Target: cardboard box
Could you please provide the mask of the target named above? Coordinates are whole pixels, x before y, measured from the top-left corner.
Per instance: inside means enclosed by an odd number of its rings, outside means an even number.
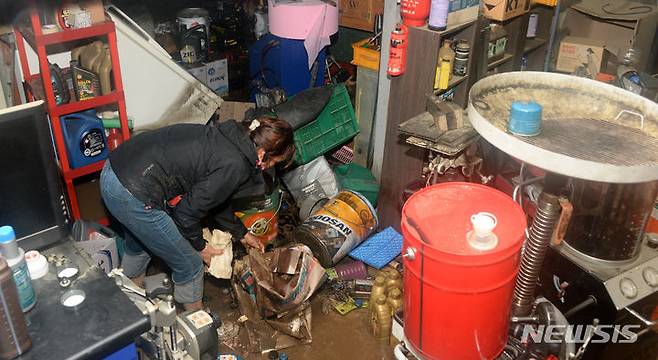
[[[206,85],[218,95],[227,95],[229,92],[228,64],[226,59],[222,59],[211,62],[205,64],[206,72]]]
[[[578,67],[583,67],[593,78],[599,73],[606,57],[606,48],[603,42],[591,39],[569,36],[562,40],[559,49],[556,67],[556,70],[563,72],[571,73],[575,72]]]
[[[479,14],[480,0],[451,0],[448,14],[447,23],[448,28],[461,24],[476,20]]]
[[[79,3],[80,7],[90,12],[91,18],[93,24],[97,24],[106,21],[105,15],[105,11],[102,0],[80,0]]]
[[[224,101],[218,110],[219,117],[219,121],[222,122],[230,119],[234,119],[240,121],[244,119],[245,112],[250,109],[255,108],[255,103],[244,102]]]
[[[197,65],[199,66],[190,67],[186,69],[188,72],[198,80],[204,84],[208,83],[207,82],[207,77],[206,66],[204,65]]]
[[[374,23],[375,15],[379,14],[383,14],[384,8],[384,0],[362,0],[358,1],[348,0],[339,0],[339,25],[341,26],[358,29],[370,32],[374,31]]]
[[[488,18],[493,20],[502,21],[522,15],[529,11],[530,4],[530,0],[483,0],[483,15]]]
[[[651,5],[631,1],[615,2],[604,0],[585,0],[567,9],[562,30],[570,35],[595,40],[602,42],[610,53],[617,55],[619,51],[626,48],[632,43],[634,47],[641,51],[637,66],[638,70],[654,73],[656,69],[653,61],[656,56],[656,26],[658,22],[658,7]],[[645,10],[636,11],[638,7]],[[618,14],[630,14],[628,15],[616,15]]]

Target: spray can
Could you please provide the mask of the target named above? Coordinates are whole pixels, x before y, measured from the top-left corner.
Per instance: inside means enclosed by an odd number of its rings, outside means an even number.
[[[447,26],[447,20],[449,9],[450,0],[432,0],[430,9],[428,25],[429,29],[437,31],[441,31],[446,30]]]
[[[0,254],[6,259],[8,264],[12,270],[13,278],[17,288],[19,301],[22,311],[26,312],[33,308],[36,302],[36,296],[25,258],[25,253],[23,249],[18,246],[15,236],[14,229],[10,226],[2,226],[0,229]]]
[[[4,258],[0,257],[0,317],[2,321],[0,328],[0,359],[12,359],[22,354],[30,348],[31,344],[24,315],[21,309],[19,302],[16,285],[14,281],[11,269]]]
[[[416,26],[416,27],[425,25],[430,11],[430,0],[401,0],[400,6],[401,14],[402,19],[404,24],[410,26]]]
[[[396,28],[391,34],[391,43],[388,66],[387,73],[392,76],[398,76],[404,73],[406,65],[406,61],[408,41],[408,29],[406,25],[402,24],[396,24]]]

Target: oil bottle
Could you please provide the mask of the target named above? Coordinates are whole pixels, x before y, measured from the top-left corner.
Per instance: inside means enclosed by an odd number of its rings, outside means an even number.
[[[435,90],[444,90],[448,88],[453,66],[455,56],[455,52],[451,49],[452,44],[452,40],[445,40],[439,52],[434,87]]]
[[[371,313],[376,299],[381,296],[386,297],[386,279],[383,275],[379,275],[375,277],[374,283],[371,290],[371,294],[369,300],[369,313]]]
[[[392,324],[392,315],[390,306],[388,305],[386,296],[382,295],[375,298],[371,316],[371,320],[372,332],[375,337],[383,342],[388,342],[390,336]]]
[[[402,286],[402,278],[398,271],[393,271],[391,272],[390,272],[388,277],[386,280],[386,289],[388,295],[393,289],[400,289]]]
[[[389,292],[387,300],[389,307],[390,305],[391,311],[391,316],[393,316],[397,310],[401,308],[403,303],[402,294],[401,290],[397,288],[390,290]]]

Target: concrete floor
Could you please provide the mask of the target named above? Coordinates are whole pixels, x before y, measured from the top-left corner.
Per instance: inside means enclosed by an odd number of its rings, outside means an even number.
[[[322,301],[326,296],[328,290],[322,290],[314,295],[312,299],[312,335],[313,339],[311,344],[297,346],[279,351],[287,355],[289,359],[342,359],[385,360],[394,359],[393,348],[390,344],[383,344],[371,335],[367,323],[367,311],[363,309],[357,309],[343,316],[333,310],[325,315],[322,310]],[[228,288],[228,283],[206,280],[205,289],[206,304],[215,312],[219,314],[223,321],[236,321],[240,315],[239,310],[232,307],[230,295],[225,293]],[[246,352],[245,345],[247,341],[246,330],[241,326],[239,340],[233,341],[238,343],[233,350],[227,346],[221,345],[219,350],[229,353],[237,354],[245,359],[267,359],[267,355]]]

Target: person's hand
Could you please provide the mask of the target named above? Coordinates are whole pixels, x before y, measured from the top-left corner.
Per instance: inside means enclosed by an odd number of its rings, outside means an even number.
[[[246,246],[244,247],[249,247],[257,249],[261,252],[264,252],[264,246],[263,244],[257,237],[252,234],[248,232],[241,241],[241,243]]]
[[[224,249],[217,249],[213,247],[208,244],[200,253],[201,256],[204,263],[209,266],[211,262],[212,257],[215,256],[221,255],[224,253]]]

